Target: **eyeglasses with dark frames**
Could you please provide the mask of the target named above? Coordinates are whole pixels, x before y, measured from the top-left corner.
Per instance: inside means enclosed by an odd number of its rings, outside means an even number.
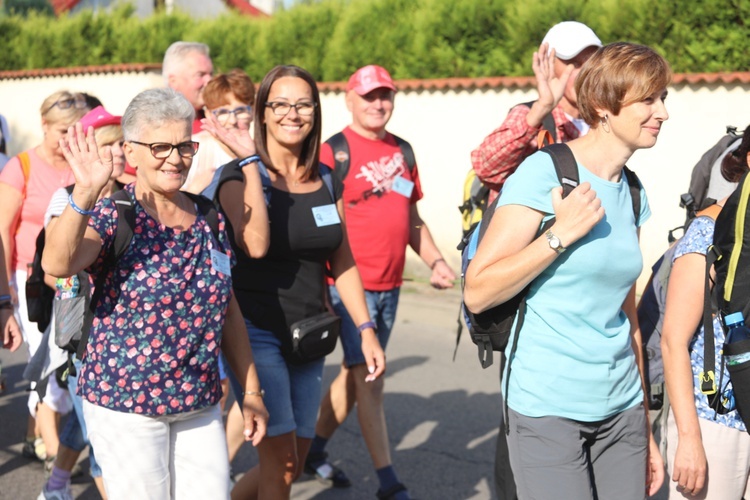
[[[212,112],[219,122],[223,124],[229,120],[230,115],[234,115],[235,119],[240,120],[248,120],[252,113],[252,107],[248,105],[244,106],[239,106],[233,109],[220,108],[212,111]]]
[[[293,104],[282,101],[273,101],[271,102],[266,102],[264,106],[270,107],[275,115],[280,116],[285,116],[294,108],[299,116],[311,116],[313,113],[317,103],[304,101]]]
[[[47,114],[50,110],[56,106],[61,110],[65,110],[73,107],[76,109],[85,109],[89,107],[86,98],[83,94],[68,94],[68,97],[61,97],[41,113],[43,115]]]
[[[157,159],[165,159],[169,157],[174,149],[176,149],[179,155],[184,158],[193,158],[199,149],[199,143],[195,141],[187,141],[175,145],[168,143],[159,142],[153,143],[146,143],[130,140],[128,142],[143,146],[148,147],[153,157]]]

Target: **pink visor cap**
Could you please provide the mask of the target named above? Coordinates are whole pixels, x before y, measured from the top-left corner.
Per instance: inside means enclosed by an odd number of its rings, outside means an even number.
[[[394,91],[397,90],[390,75],[386,69],[380,66],[374,65],[368,65],[357,70],[350,78],[346,87],[346,91],[354,90],[358,95],[362,96],[378,88],[387,88]]]
[[[550,29],[544,38],[542,43],[547,43],[550,50],[554,49],[557,58],[564,60],[570,60],[574,58],[585,49],[592,46],[597,47],[601,47],[602,43],[592,29],[582,23],[574,21],[566,21],[557,24]]]
[[[109,125],[121,125],[121,116],[115,116],[106,111],[103,106],[98,106],[89,112],[80,119],[80,122],[83,127],[84,133],[90,126],[95,129]]]

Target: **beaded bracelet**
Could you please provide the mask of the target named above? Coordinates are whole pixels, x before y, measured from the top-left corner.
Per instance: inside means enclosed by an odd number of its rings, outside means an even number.
[[[265,392],[262,388],[260,391],[244,391],[240,394],[243,396],[259,396],[264,399]]]
[[[86,210],[76,205],[73,199],[72,193],[68,195],[68,200],[69,204],[73,210],[82,215],[87,216],[93,215],[96,212],[93,210]]]
[[[364,323],[363,323],[357,327],[358,332],[361,336],[361,334],[364,330],[368,328],[373,328],[371,329],[376,330],[376,324],[372,321],[368,321]]]
[[[239,162],[239,165],[241,168],[249,164],[254,162],[258,162],[261,160],[260,156],[256,154],[257,155],[252,155],[244,159]]]

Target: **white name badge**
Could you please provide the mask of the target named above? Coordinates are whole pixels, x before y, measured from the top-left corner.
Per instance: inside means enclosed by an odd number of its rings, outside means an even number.
[[[317,227],[321,227],[336,224],[340,224],[340,218],[335,204],[331,204],[311,208]]]
[[[216,250],[212,248],[211,253],[211,258],[212,268],[214,271],[222,273],[226,275],[231,275],[230,259],[227,255]]]
[[[400,176],[393,179],[392,190],[405,197],[410,199],[414,186],[414,182],[404,178]]]

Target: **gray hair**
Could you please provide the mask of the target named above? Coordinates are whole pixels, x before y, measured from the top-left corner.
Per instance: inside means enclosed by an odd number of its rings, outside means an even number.
[[[144,128],[156,128],[166,123],[183,122],[190,128],[195,117],[195,112],[191,103],[181,94],[170,88],[157,88],[142,91],[130,102],[122,118],[122,129],[125,140],[138,140],[141,136]]]
[[[209,52],[210,52],[209,46],[203,43],[198,42],[178,41],[171,44],[165,53],[162,68],[162,75],[166,82],[170,75],[175,72],[175,68],[180,65],[188,54],[196,52],[210,58]]]

